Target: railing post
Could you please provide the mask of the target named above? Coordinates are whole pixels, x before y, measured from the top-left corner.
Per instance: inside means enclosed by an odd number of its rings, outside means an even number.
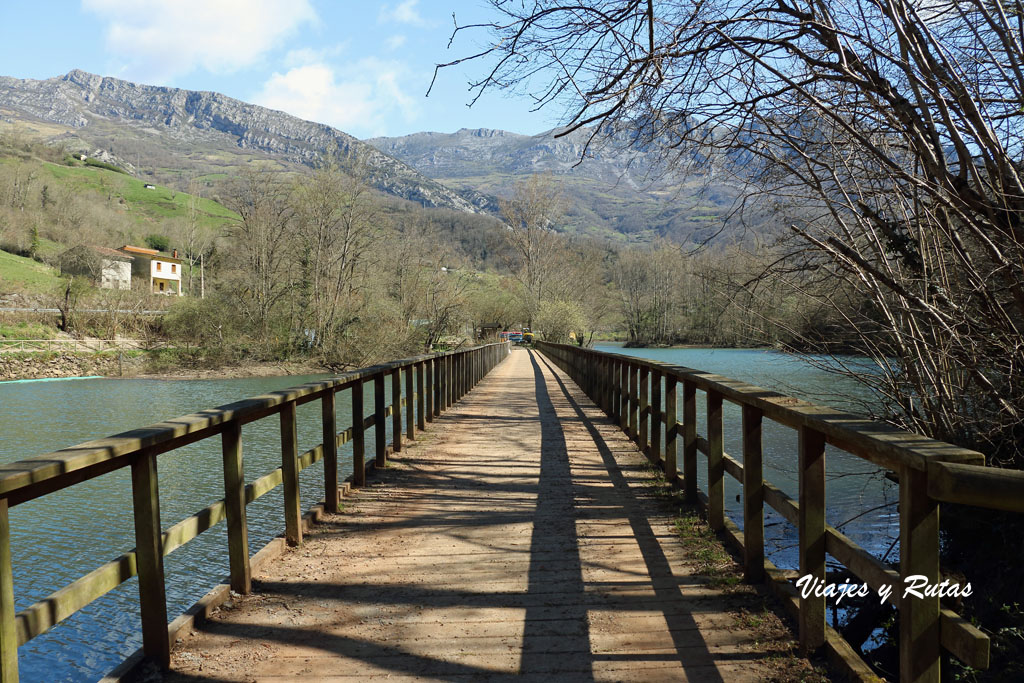
[[[677,459],[677,379],[671,375],[665,375],[665,432],[664,467],[666,480],[673,486],[677,485],[678,478]]]
[[[599,405],[606,415],[611,416],[610,386],[608,380],[608,358],[599,355],[596,359],[596,370],[598,378],[598,390],[600,394]]]
[[[17,683],[19,679],[18,664],[18,646],[16,628],[16,608],[14,594],[8,501],[6,498],[0,498],[0,683]]]
[[[461,393],[461,351],[451,357],[451,388],[450,392],[451,398],[450,405],[454,405],[459,400]]]
[[[435,360],[435,377],[434,377],[436,389],[435,396],[435,417],[439,417],[446,409],[445,391],[447,387],[446,366],[447,358],[441,354]]]
[[[467,351],[460,355],[460,400],[468,393],[470,386],[470,352]]]
[[[378,372],[374,377],[374,410],[375,418],[374,422],[375,430],[375,467],[383,470],[386,466],[386,412],[385,389],[384,372]]]
[[[650,404],[650,451],[654,462],[662,462],[662,427],[663,423],[662,414],[662,373],[658,370],[652,370],[650,374],[650,391],[651,395]]]
[[[599,405],[603,399],[600,388],[599,359],[597,356],[591,353],[584,353],[585,365],[585,373],[588,379],[589,391],[589,395],[595,404]]]
[[[618,363],[616,359],[612,358],[608,358],[606,367],[609,389],[609,402],[610,406],[609,417],[614,424],[619,424],[620,418],[620,375],[618,371]]]
[[[401,370],[397,368],[392,371],[391,391],[392,403],[392,437],[393,449],[396,454],[402,450],[402,409]]]
[[[438,358],[439,364],[437,413],[439,415],[448,409],[449,405],[448,395],[450,387],[449,375],[450,365],[450,357],[445,355]]]
[[[280,415],[280,424],[282,455],[282,478],[285,513],[286,540],[289,545],[296,546],[302,544],[301,511],[298,471],[298,454],[296,420],[296,407],[294,402],[288,402],[282,408]]]
[[[638,414],[639,400],[638,381],[639,369],[634,363],[627,363],[628,383],[628,398],[627,402],[629,418],[628,423],[628,435],[636,442],[638,442],[639,431],[638,430]]]
[[[764,523],[763,504],[764,500],[762,446],[762,410],[749,405],[744,405],[742,411],[743,463],[744,551],[744,568],[745,580],[751,583],[764,581]]]
[[[414,363],[404,367],[405,379],[406,407],[406,436],[409,441],[415,440],[415,428],[416,402],[415,381],[414,377],[415,367]]]
[[[435,418],[440,416],[444,411],[444,406],[443,393],[445,385],[445,360],[443,356],[435,357],[435,363],[434,384],[435,388],[434,397],[434,414]]]
[[[697,471],[697,458],[696,387],[693,382],[684,380],[683,385],[683,460],[684,496],[687,501],[694,502],[698,500]]]
[[[137,565],[144,654],[153,660],[163,669],[169,668],[170,655],[161,533],[156,455],[142,453],[135,458],[131,465]]]
[[[448,402],[447,407],[450,408],[457,400],[458,377],[457,372],[458,355],[450,355],[448,361],[449,370],[448,374],[449,382],[448,393]]]
[[[638,400],[639,428],[637,436],[641,453],[649,455],[650,412],[651,407],[650,398],[650,370],[645,366],[638,366],[637,370],[638,376]]]
[[[451,402],[453,406],[461,397],[461,389],[462,377],[461,373],[462,353],[458,352],[452,359],[452,392],[451,390],[452,400]]]
[[[325,507],[328,512],[337,513],[340,507],[339,492],[336,406],[335,392],[333,387],[326,391],[321,400],[322,416],[322,429],[324,464]]]
[[[359,378],[353,383],[351,393],[352,421],[353,484],[358,487],[365,486],[365,451],[364,416],[364,400],[363,379]]]
[[[619,380],[619,422],[620,428],[628,434],[629,420],[629,380],[628,363],[622,360],[618,360],[619,366],[618,370]]]
[[[426,391],[426,422],[433,422],[435,415],[435,400],[436,384],[435,361],[434,357],[425,361],[427,386]]]
[[[812,583],[816,578],[823,586],[825,579],[825,440],[821,433],[806,427],[799,427],[799,560],[801,576],[810,576]],[[806,598],[800,597],[799,638],[801,647],[805,653],[813,652],[825,643],[825,597],[811,594]]]
[[[417,423],[418,429],[423,430],[426,428],[427,415],[426,404],[427,406],[426,362],[422,361],[416,364],[416,369],[418,386],[417,399]]]
[[[927,496],[927,473],[904,466],[899,473],[900,548],[900,572],[902,580],[915,575],[924,577],[931,588],[939,584],[939,504]],[[940,678],[940,607],[938,595],[930,596],[919,590],[923,597],[910,596],[899,602],[900,681],[913,683],[938,682]]]
[[[724,474],[723,443],[723,401],[722,396],[719,392],[711,390],[706,393],[708,448],[707,458],[708,474],[708,519],[710,528],[715,531],[721,530],[724,526]]]
[[[222,451],[224,471],[224,483],[231,589],[238,593],[247,594],[251,591],[251,573],[248,549],[247,522],[245,499],[245,485],[243,465],[243,455],[240,422],[234,421],[225,425],[222,435]]]
[[[446,393],[445,410],[449,409],[454,403],[456,398],[456,378],[455,367],[457,358],[454,354],[446,357]]]

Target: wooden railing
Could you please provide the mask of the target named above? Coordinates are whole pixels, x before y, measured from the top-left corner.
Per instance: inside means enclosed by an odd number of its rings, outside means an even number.
[[[942,647],[970,666],[981,669],[989,667],[989,638],[933,596],[901,598],[907,576],[925,576],[932,587],[939,583],[939,502],[952,502],[1024,513],[1024,472],[985,467],[982,454],[716,375],[645,359],[570,346],[538,342],[537,348],[563,369],[634,440],[645,454],[663,468],[667,479],[682,489],[687,500],[704,504],[710,526],[737,544],[743,555],[745,579],[750,582],[768,581],[797,612],[800,644],[806,652],[823,648],[855,672],[870,677],[870,670],[836,631],[826,624],[824,596],[799,597],[789,577],[764,558],[764,503],[799,529],[799,574],[825,581],[826,553],[875,591],[887,585],[894,588],[889,602],[899,610],[900,677],[902,681],[938,681]],[[899,482],[900,556],[899,571],[893,570],[825,521],[825,458],[826,443],[894,472]],[[763,417],[798,431],[798,452],[793,464],[799,474],[799,500],[794,500],[763,477],[762,436]],[[723,450],[723,399],[742,407],[742,458],[736,460]],[[743,493],[743,531],[724,515],[724,474],[741,482]],[[697,435],[697,390],[706,392],[706,436]],[[707,494],[697,491],[697,451],[707,456]],[[681,441],[682,473],[677,467]]]
[[[371,466],[385,467],[389,447],[386,442],[386,418],[392,417],[392,450],[402,449],[403,406],[407,439],[465,394],[509,353],[507,342],[417,357],[366,368],[331,379],[248,399],[10,464],[0,466],[0,682],[18,681],[17,647],[49,629],[130,578],[138,575],[144,654],[166,668],[176,626],[168,625],[163,557],[226,518],[231,591],[250,593],[251,578],[246,505],[283,483],[285,538],[293,546],[302,541],[298,472],[322,459],[324,463],[324,508],[331,513],[339,510],[338,446],[352,442],[352,486],[366,483],[366,429],[374,428]],[[131,471],[136,547],[20,612],[15,612],[8,508],[127,466]],[[161,530],[157,463],[159,455],[220,434],[222,447],[225,496],[166,530]],[[242,426],[275,414],[280,415],[282,466],[247,484],[243,478]],[[297,446],[296,406],[320,399],[323,443],[300,455]],[[338,432],[334,395],[345,389],[351,390],[351,427]],[[364,415],[364,383],[373,383],[374,407],[371,415]],[[390,381],[392,404],[386,405],[385,384]],[[405,399],[401,398],[404,375]]]

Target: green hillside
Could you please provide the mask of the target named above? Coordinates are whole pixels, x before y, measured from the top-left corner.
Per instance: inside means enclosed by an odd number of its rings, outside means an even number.
[[[20,256],[0,250],[0,293],[19,291],[35,292],[55,290],[60,279],[58,269],[27,257]]]
[[[193,217],[200,230],[209,235],[221,235],[238,216],[215,201],[159,185],[147,187],[147,183],[100,162],[91,163],[66,156],[60,163],[61,154],[50,147],[31,145],[0,146],[0,293],[40,294],[53,291],[59,279],[58,258],[68,248],[81,243],[115,248],[127,243],[145,245],[147,236],[162,236],[172,248],[183,248],[181,233]]]
[[[113,171],[88,165],[70,166],[44,162],[43,171],[53,180],[79,192],[91,192],[99,200],[115,198],[124,201],[121,208],[138,222],[156,222],[170,218],[186,218],[193,195],[157,185],[148,190],[144,181]],[[200,221],[211,227],[222,227],[238,216],[216,201],[196,196],[195,205]]]

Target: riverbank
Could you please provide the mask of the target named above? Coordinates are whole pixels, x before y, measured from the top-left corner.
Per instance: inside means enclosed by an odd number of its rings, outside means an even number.
[[[185,366],[168,367],[161,363],[158,370],[154,370],[151,360],[145,352],[84,354],[83,353],[16,353],[0,354],[0,381],[36,379],[52,379],[91,376],[101,376],[111,378],[135,378],[180,380],[203,379],[222,379],[320,374],[330,371],[318,364],[309,362],[247,362],[200,368]]]
[[[297,375],[308,375],[329,373],[329,370],[315,363],[301,362],[280,362],[266,363],[250,362],[243,364],[200,369],[190,368],[185,367],[157,372],[144,372],[130,375],[134,378],[177,380],[212,379],[231,379],[255,377],[271,377]]]

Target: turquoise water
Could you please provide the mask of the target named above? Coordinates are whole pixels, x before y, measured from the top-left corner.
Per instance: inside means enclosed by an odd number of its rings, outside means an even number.
[[[820,404],[862,414],[874,401],[865,386],[849,377],[838,375],[824,368],[836,361],[823,357],[801,358],[769,350],[743,349],[625,349],[617,345],[596,345],[598,350],[645,358],[719,374]],[[898,557],[898,547],[892,545],[898,536],[898,489],[871,463],[829,446],[826,451],[826,520],[878,557],[889,553],[890,559]],[[765,419],[763,425],[763,458],[765,478],[794,498],[798,498],[797,431]],[[798,569],[797,530],[782,517],[766,506],[765,526],[766,548],[769,559],[784,568]],[[741,409],[727,400],[724,404],[724,450],[742,463]],[[741,487],[731,476],[725,475],[725,509],[730,518],[742,527]],[[706,437],[704,392],[697,391],[698,433]],[[707,462],[703,454],[698,454],[698,483],[706,493]],[[841,361],[846,365],[868,373],[873,367],[866,359],[848,358]]]
[[[0,462],[10,462],[237,400],[321,379],[327,376],[294,376],[286,377],[215,380],[83,379],[75,381],[0,383]],[[20,610],[135,546],[129,472],[123,469],[10,509],[16,602]],[[98,679],[140,646],[137,582],[134,578],[19,650],[22,681],[73,681]],[[162,455],[158,462],[162,525],[164,529],[224,496],[219,437]],[[174,618],[228,575],[225,525],[221,523],[166,557],[169,617]],[[279,419],[275,415],[242,427],[245,480],[251,481],[281,465]],[[256,552],[284,529],[281,487],[248,506],[250,554]],[[322,441],[319,401],[298,407],[299,447],[302,453]],[[303,510],[323,498],[322,463],[303,470],[300,479]],[[352,422],[348,390],[337,395],[338,426],[343,429]],[[351,450],[341,448],[342,478],[351,472]],[[365,389],[367,415],[373,408],[373,383]]]

